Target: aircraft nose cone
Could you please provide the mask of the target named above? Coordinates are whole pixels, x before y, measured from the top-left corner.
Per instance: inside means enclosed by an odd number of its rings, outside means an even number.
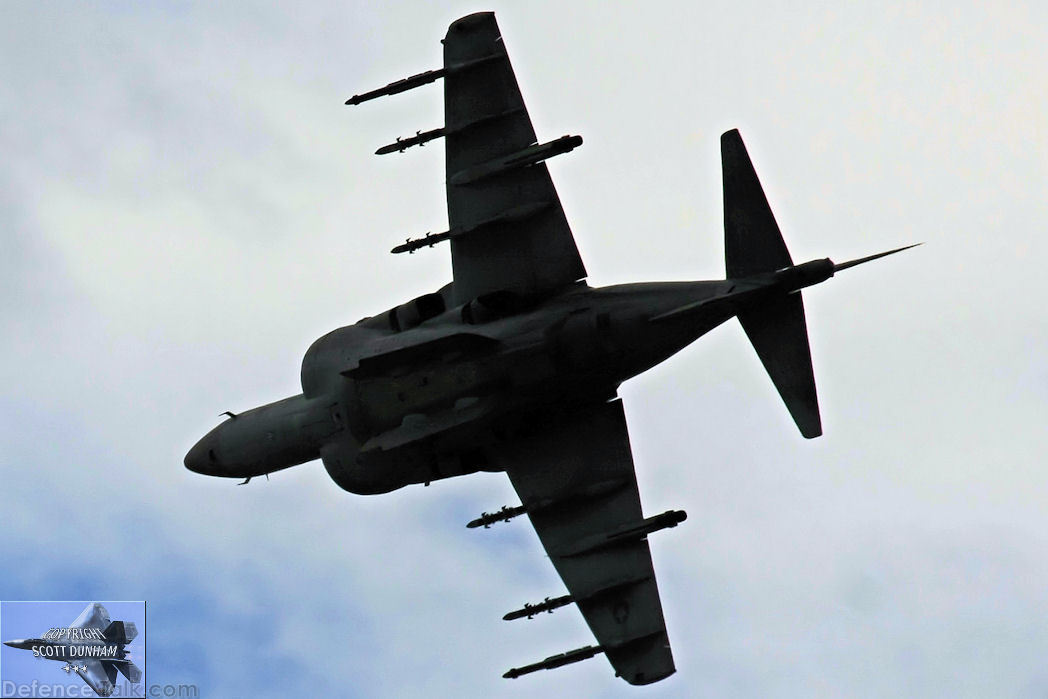
[[[15,639],[17,640],[5,641],[2,643],[7,646],[20,649],[25,647],[28,642],[24,639]]]
[[[219,465],[213,439],[208,435],[196,443],[189,451],[185,457],[184,464],[191,471],[205,475],[218,475]]]

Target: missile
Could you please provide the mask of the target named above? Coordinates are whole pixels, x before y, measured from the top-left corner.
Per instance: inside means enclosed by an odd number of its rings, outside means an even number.
[[[687,514],[682,510],[670,510],[658,515],[647,518],[635,524],[628,524],[608,532],[600,533],[583,538],[572,547],[557,554],[561,556],[572,556],[581,555],[599,549],[617,544],[641,539],[651,533],[667,528],[674,527],[687,518]]]
[[[361,94],[354,95],[345,102],[346,105],[355,105],[384,96],[396,94],[433,82],[446,74],[445,68],[426,71],[391,83],[383,87]]]
[[[406,252],[411,253],[423,247],[431,247],[436,244],[452,238],[474,234],[482,231],[497,230],[506,226],[523,222],[541,213],[549,208],[550,204],[545,201],[527,203],[516,206],[467,227],[457,227],[437,234],[427,233],[424,237],[415,239],[408,238],[404,243],[393,248],[391,252],[395,254]]]
[[[392,253],[397,254],[405,252],[411,253],[423,247],[430,247],[451,237],[451,231],[434,234],[430,233],[426,233],[424,237],[415,239],[408,238],[405,243],[398,245],[391,249]]]
[[[507,522],[514,517],[518,516],[526,512],[526,507],[522,505],[521,506],[510,508],[504,505],[499,511],[492,513],[482,512],[480,517],[471,521],[467,525],[468,528],[475,528],[479,526],[483,526],[483,528],[489,528],[491,524],[501,521]]]
[[[542,661],[519,668],[512,668],[503,675],[504,678],[514,679],[520,676],[541,670],[548,670],[588,659],[605,651],[601,646],[587,646],[548,657]]]
[[[565,135],[552,141],[526,149],[520,153],[507,159],[507,165],[522,166],[531,165],[554,156],[572,151],[583,143],[582,137],[577,135]]]
[[[530,620],[535,615],[543,612],[552,613],[554,609],[571,604],[575,599],[570,595],[565,595],[553,599],[546,597],[543,602],[535,604],[525,603],[522,609],[516,610],[506,614],[503,619],[508,621],[526,617]]]
[[[448,183],[455,186],[461,186],[471,184],[484,179],[498,175],[510,170],[536,164],[554,156],[572,151],[583,143],[582,136],[575,136],[566,135],[550,142],[529,146],[515,153],[467,168],[456,173],[448,179]]]
[[[354,95],[344,103],[347,105],[355,105],[384,96],[397,94],[424,85],[431,83],[451,73],[456,73],[505,58],[505,54],[493,53],[466,62],[455,64],[438,69],[430,70],[390,83],[384,87],[361,94]]]
[[[375,155],[380,155],[395,152],[403,152],[408,148],[417,145],[421,147],[427,142],[441,137],[445,135],[445,128],[437,128],[425,132],[417,131],[415,136],[406,138],[397,137],[395,142],[382,147],[375,151]]]

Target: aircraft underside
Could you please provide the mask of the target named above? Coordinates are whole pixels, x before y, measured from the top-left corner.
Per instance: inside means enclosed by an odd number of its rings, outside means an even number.
[[[378,154],[400,151],[439,138],[444,138],[449,230],[398,244],[394,254],[449,244],[454,279],[447,286],[317,339],[300,367],[303,394],[235,414],[202,438],[186,455],[185,466],[199,474],[248,479],[319,458],[340,488],[368,495],[484,470],[505,471],[522,504],[471,522],[470,527],[526,512],[568,593],[537,606],[576,605],[598,642],[507,671],[507,679],[604,654],[619,677],[632,684],[655,683],[676,671],[646,536],[685,520],[682,510],[644,517],[623,408],[615,393],[622,382],[658,364],[733,316],[739,321],[802,435],[809,439],[822,434],[801,290],[826,280],[839,271],[899,250],[840,264],[824,259],[793,263],[738,131],[722,134],[725,280],[629,284],[595,289],[585,285],[586,271],[544,160],[580,147],[581,136],[565,136],[543,143],[536,136],[493,13],[476,13],[453,22],[443,42],[444,65],[348,99],[352,105],[444,80],[444,125],[379,148]],[[529,616],[529,605],[505,618]]]

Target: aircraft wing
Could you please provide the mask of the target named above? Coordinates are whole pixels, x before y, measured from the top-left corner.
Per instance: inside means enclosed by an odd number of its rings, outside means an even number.
[[[70,628],[92,628],[104,630],[110,625],[110,618],[108,612],[102,604],[96,602],[88,605],[70,626]]]
[[[460,304],[494,291],[507,290],[526,295],[541,294],[566,286],[587,276],[544,159],[570,149],[582,141],[576,135],[539,146],[493,13],[472,14],[451,24],[444,42],[444,69],[447,200],[455,300]]]
[[[69,662],[78,666],[75,672],[100,696],[107,697],[113,693],[117,677],[117,669],[113,664],[93,658],[77,659]]]
[[[621,400],[613,400],[549,418],[522,437],[500,446],[495,459],[505,468],[547,553],[616,673],[631,684],[649,684],[675,672],[647,539],[644,523],[682,513],[668,513],[644,521]],[[545,660],[545,667],[556,667],[559,656]],[[580,649],[564,655],[583,654],[590,649]],[[524,673],[513,669],[506,676],[513,677]],[[539,668],[541,662],[522,671]]]

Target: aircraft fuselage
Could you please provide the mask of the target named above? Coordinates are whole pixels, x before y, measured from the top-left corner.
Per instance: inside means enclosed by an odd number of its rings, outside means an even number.
[[[247,479],[320,458],[335,482],[350,492],[371,494],[481,470],[500,470],[486,447],[511,435],[535,413],[613,397],[619,384],[659,363],[736,314],[728,303],[662,320],[652,320],[673,310],[738,292],[739,281],[634,283],[593,289],[581,283],[556,296],[521,308],[521,301],[511,297],[484,299],[447,309],[406,328],[420,307],[433,313],[441,303],[435,294],[331,332],[314,342],[303,359],[301,378],[304,393],[240,413],[217,426],[191,449],[185,460],[187,468],[204,474]],[[771,282],[756,282],[750,286],[768,288]]]

